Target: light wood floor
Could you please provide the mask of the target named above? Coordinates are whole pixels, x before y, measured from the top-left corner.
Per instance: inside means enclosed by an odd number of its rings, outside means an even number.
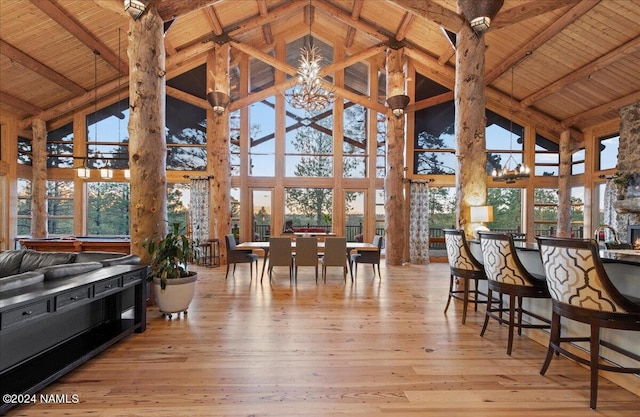
[[[506,327],[491,323],[484,339],[479,336],[483,314],[472,310],[464,327],[460,322],[461,309],[459,301],[444,315],[448,278],[448,265],[439,263],[422,266],[382,267],[382,279],[372,278],[370,266],[360,266],[357,282],[344,284],[339,270],[331,270],[327,283],[316,284],[312,267],[301,268],[297,285],[291,286],[285,269],[276,270],[273,284],[248,279],[248,265],[239,265],[235,275],[225,282],[224,268],[200,269],[197,294],[186,318],[167,320],[150,306],[147,331],[127,339],[45,389],[46,393],[78,395],[79,404],[40,404],[15,408],[9,415],[131,416],[162,416],[421,416],[566,417],[587,415],[640,416],[640,398],[602,378],[597,412],[588,410],[589,383],[587,370],[564,358],[554,359],[546,376],[538,375],[546,348],[525,337],[516,338],[512,357],[506,355]]]

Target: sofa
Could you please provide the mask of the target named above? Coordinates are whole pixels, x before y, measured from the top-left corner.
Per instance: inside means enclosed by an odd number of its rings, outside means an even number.
[[[124,264],[137,266],[140,262],[140,258],[135,255],[125,255],[121,253],[103,252],[44,252],[25,249],[0,252],[0,292],[28,286],[45,281],[57,280],[93,271],[107,266]]]

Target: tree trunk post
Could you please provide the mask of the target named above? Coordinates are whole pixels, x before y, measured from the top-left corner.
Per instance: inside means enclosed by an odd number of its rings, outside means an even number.
[[[31,209],[32,213],[31,234],[33,238],[43,238],[47,237],[47,197],[46,193],[47,177],[47,154],[46,147],[47,139],[46,122],[39,118],[32,118],[33,144],[31,198]]]
[[[477,224],[470,223],[470,206],[485,206],[487,199],[486,146],[485,132],[486,128],[486,117],[485,113],[486,99],[484,82],[485,60],[485,44],[483,35],[477,35],[467,22],[461,28],[457,35],[455,84],[455,129],[457,172],[456,179],[457,211],[456,216],[459,228],[463,228],[467,237],[473,237],[473,229]],[[459,0],[458,9],[463,1]]]
[[[402,265],[404,259],[405,237],[404,226],[405,204],[403,190],[404,168],[405,130],[405,116],[397,117],[388,108],[386,117],[387,125],[387,140],[386,175],[384,180],[385,196],[385,209],[386,223],[385,230],[386,250],[385,261],[387,265]],[[387,97],[405,93],[404,55],[402,49],[389,49],[387,56]]]
[[[142,246],[145,238],[164,238],[167,231],[166,159],[167,151],[165,132],[165,54],[163,32],[163,21],[152,2],[147,11],[137,20],[131,19],[129,25],[127,54],[129,59],[129,108],[130,112],[128,128],[129,136],[130,196],[130,220],[131,252],[139,256],[143,263],[149,263],[150,257],[146,249]]]
[[[571,204],[570,185],[571,163],[570,136],[570,131],[566,130],[561,133],[559,144],[559,165],[558,188],[558,208],[557,231],[557,236],[562,237],[570,237],[571,229]]]
[[[216,237],[220,240],[221,264],[226,264],[227,255],[223,237],[231,231],[231,201],[230,197],[231,181],[229,125],[229,112],[226,108],[222,114],[218,114],[211,110],[207,111],[211,122],[208,132],[208,137],[211,142],[209,160],[212,167],[213,178],[210,182],[210,215],[210,230],[215,232]],[[218,91],[230,95],[229,78],[230,46],[227,42],[220,45],[216,45],[207,58],[208,91]]]

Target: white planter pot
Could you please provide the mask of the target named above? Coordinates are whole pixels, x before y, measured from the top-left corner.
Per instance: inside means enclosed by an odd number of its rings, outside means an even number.
[[[171,318],[171,313],[178,313],[182,312],[187,313],[187,309],[195,294],[195,286],[197,278],[197,274],[187,277],[167,280],[166,288],[162,290],[159,278],[154,278],[153,282],[154,286],[154,299],[159,308],[160,312],[167,315]]]

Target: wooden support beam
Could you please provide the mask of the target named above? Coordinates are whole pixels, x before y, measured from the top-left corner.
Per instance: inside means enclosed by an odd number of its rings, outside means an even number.
[[[400,24],[396,32],[395,38],[397,41],[401,41],[405,39],[410,26],[413,20],[414,15],[406,11]]]
[[[600,0],[583,0],[573,7],[565,14],[551,24],[531,40],[517,50],[510,54],[498,65],[485,75],[485,85],[489,85],[509,69],[521,61],[562,31],[600,2]]]
[[[385,260],[387,265],[402,265],[404,260],[405,238],[405,203],[403,182],[404,176],[405,117],[396,117],[389,109],[386,113],[387,131],[386,174],[384,179],[385,199],[385,228],[386,250]],[[392,96],[398,94],[404,94],[406,81],[404,72],[405,60],[403,49],[389,49],[387,56],[387,95]]]
[[[33,120],[32,127],[33,138],[32,143],[32,155],[31,210],[32,217],[31,230],[31,236],[34,238],[43,238],[47,237],[47,185],[47,139],[46,122],[41,119],[37,118]]]
[[[612,111],[616,111],[626,106],[640,101],[640,91],[639,91],[610,102],[565,119],[561,123],[561,125],[568,128],[581,122]]]
[[[239,42],[232,40],[229,43],[231,46],[245,53],[250,56],[255,58],[273,67],[278,70],[282,71],[287,74],[291,75],[295,75],[297,73],[297,69],[291,65],[285,62],[279,60],[275,57],[249,45]]]
[[[150,8],[137,20],[130,19],[129,23],[127,52],[131,68],[129,90],[129,165],[131,173],[130,182],[130,221],[131,253],[140,257],[145,264],[150,263],[150,256],[142,244],[146,238],[163,238],[167,231],[166,158],[167,150],[165,132],[165,103],[166,99],[165,58],[163,35],[163,22],[152,2]]]
[[[467,237],[473,237],[473,229],[481,224],[471,222],[470,215],[470,207],[486,205],[487,198],[486,145],[486,118],[485,114],[486,100],[484,79],[485,57],[485,44],[483,36],[478,37],[469,25],[463,25],[458,34],[458,42],[456,55],[455,94],[455,126],[456,158],[457,162],[455,179],[457,200],[456,205],[456,215],[458,227],[463,228]]]
[[[559,164],[558,187],[558,201],[557,236],[562,237],[570,237],[571,229],[571,189],[570,185],[571,167],[571,151],[570,147],[571,137],[570,131],[566,130],[561,133],[559,145]]]
[[[4,41],[0,39],[0,53],[28,69],[44,77],[71,92],[75,95],[83,95],[86,91],[84,88],[45,65]]]
[[[611,65],[620,60],[625,59],[630,55],[635,54],[640,51],[640,36],[636,38],[600,57],[579,69],[568,73],[567,75],[521,100],[523,106],[527,107],[540,100],[563,89],[565,87],[573,83],[586,78],[592,74]]]
[[[532,0],[534,1],[522,2],[518,2],[516,6],[506,10],[501,10],[497,16],[491,22],[490,32],[510,25],[516,24],[539,15],[564,7],[569,7],[579,2],[581,0]]]
[[[405,10],[434,22],[441,26],[443,26],[452,32],[457,33],[465,21],[464,17],[444,7],[432,0],[387,0],[387,2],[392,3]]]
[[[205,14],[210,22],[213,29],[213,33],[218,36],[222,35],[223,33],[223,28],[221,23],[216,13],[214,7],[210,6],[204,9]]]
[[[233,26],[233,29],[229,30],[229,36],[233,37],[237,34],[240,34],[248,30],[254,29],[266,24],[282,19],[285,19],[293,15],[301,9],[308,3],[301,1],[284,2],[281,6],[273,8],[268,14],[264,16],[260,15]]]
[[[35,116],[39,116],[43,113],[43,109],[23,100],[11,95],[4,92],[0,92],[0,102],[7,105],[24,111]]]
[[[50,18],[57,23],[90,49],[93,51],[98,51],[101,57],[121,74],[128,74],[128,67],[126,61],[120,61],[115,53],[109,49],[106,45],[90,32],[56,3],[49,1],[32,0],[30,1]]]

